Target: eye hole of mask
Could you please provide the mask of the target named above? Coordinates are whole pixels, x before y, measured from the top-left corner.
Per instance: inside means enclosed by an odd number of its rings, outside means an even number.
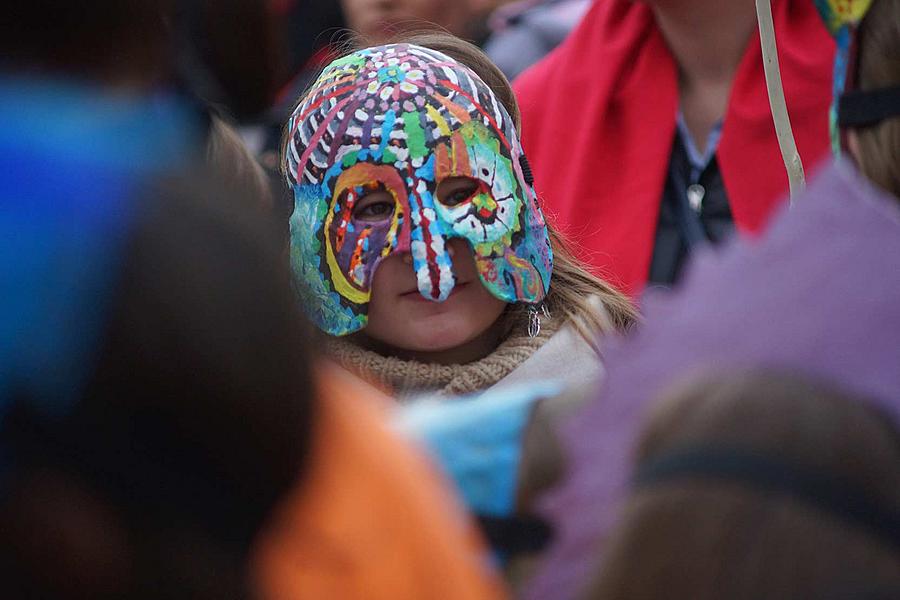
[[[453,207],[464,203],[471,199],[481,187],[480,182],[470,177],[458,177],[449,177],[441,181],[437,188],[437,199],[445,206]]]
[[[395,209],[395,201],[393,195],[389,192],[383,189],[376,189],[366,194],[355,203],[352,214],[354,220],[365,222],[380,222],[389,219],[393,216]]]

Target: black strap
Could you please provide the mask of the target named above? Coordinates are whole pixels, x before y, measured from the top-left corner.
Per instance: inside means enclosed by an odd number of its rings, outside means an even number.
[[[839,98],[838,113],[838,124],[842,127],[862,127],[874,125],[888,118],[895,116],[900,116],[900,86],[868,91],[855,90],[844,94]]]
[[[821,598],[821,600],[897,600],[900,596],[900,588],[880,584],[874,581],[868,581],[868,582],[852,585],[835,586],[832,590]]]
[[[477,515],[477,519],[482,531],[489,543],[490,547],[507,557],[523,553],[536,553],[545,548],[552,538],[552,530],[549,524],[537,517],[525,515],[521,516],[498,517],[483,515]]]
[[[525,182],[527,185],[532,186],[534,185],[534,180],[532,171],[526,155],[524,153],[520,155],[519,160]]]
[[[640,466],[634,476],[634,485],[640,488],[690,477],[712,478],[744,483],[758,489],[790,496],[867,530],[871,534],[900,550],[900,514],[882,506],[856,485],[827,472],[790,464],[778,459],[741,449],[717,446],[713,447],[696,447],[665,454]]]

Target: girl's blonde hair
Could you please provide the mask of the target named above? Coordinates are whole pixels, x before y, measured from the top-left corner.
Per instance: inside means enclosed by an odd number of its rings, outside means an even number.
[[[572,326],[595,350],[599,350],[596,342],[598,333],[625,332],[639,320],[639,314],[630,299],[610,284],[592,273],[576,258],[563,236],[548,222],[547,226],[554,259],[550,288],[543,303],[552,317],[560,317]],[[419,33],[406,34],[390,42],[417,45],[443,53],[470,69],[480,77],[506,109],[520,134],[521,117],[517,101],[508,79],[482,50],[470,43],[448,33],[430,30]],[[528,320],[529,304],[510,304],[505,314],[507,328],[524,327]],[[282,141],[282,157],[286,156],[291,133],[286,129]],[[352,52],[356,46],[351,40],[341,46],[342,54]],[[298,101],[298,105],[306,94],[302,94]],[[285,170],[285,160],[281,167]]]

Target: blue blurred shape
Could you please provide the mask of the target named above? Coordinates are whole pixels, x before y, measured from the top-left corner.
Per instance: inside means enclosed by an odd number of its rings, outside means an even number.
[[[142,177],[185,160],[194,128],[188,114],[174,98],[111,95],[85,84],[0,78],[0,413],[13,398],[28,400],[50,415],[63,412],[79,394],[92,365],[92,358],[100,339],[123,253],[137,210],[134,191]]]
[[[523,433],[534,405],[540,400],[556,395],[562,391],[562,384],[555,382],[535,382],[487,391],[479,395],[451,401],[426,399],[402,408],[397,420],[400,430],[423,442],[456,485],[468,508],[475,514],[496,517],[506,517],[513,513]]]

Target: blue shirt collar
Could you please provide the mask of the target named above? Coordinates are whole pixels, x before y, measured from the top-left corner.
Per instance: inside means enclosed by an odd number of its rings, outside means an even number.
[[[723,124],[721,120],[715,125],[708,135],[705,147],[705,151],[701,153],[697,147],[696,143],[687,126],[683,112],[679,110],[677,116],[677,129],[685,148],[692,169],[703,172],[710,163],[716,152],[718,144],[721,138]]]

